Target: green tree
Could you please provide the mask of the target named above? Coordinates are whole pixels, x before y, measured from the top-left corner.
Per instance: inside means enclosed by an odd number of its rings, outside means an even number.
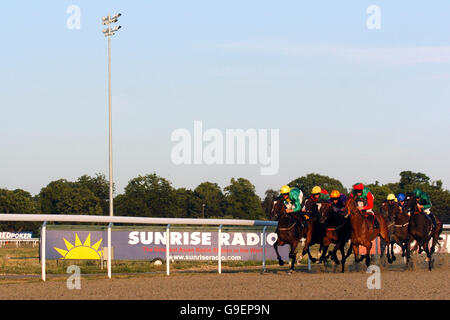
[[[395,193],[389,186],[385,185],[380,185],[376,183],[374,184],[367,184],[366,186],[372,193],[374,197],[374,209],[373,207],[374,212],[380,213],[380,207],[382,202],[387,198],[388,194]]]
[[[13,214],[11,213],[22,214],[39,214],[39,206],[38,202],[34,199],[30,193],[21,189],[11,190],[4,189],[0,189],[0,213]],[[19,232],[26,231],[30,231],[37,234],[40,224],[39,222],[30,222],[10,221],[0,222],[0,231],[14,231]]]
[[[103,214],[104,215],[109,215],[109,182],[106,178],[104,174],[98,174],[94,177],[88,175],[84,175],[78,178],[77,183],[80,187],[84,187],[88,189],[99,199]],[[113,184],[113,193],[115,188]]]
[[[429,184],[430,180],[430,178],[426,175],[422,173],[418,172],[406,171],[402,171],[400,174],[400,188],[404,188],[409,185],[422,184]]]
[[[216,217],[214,218],[224,217],[225,197],[220,187],[217,183],[207,182],[203,182],[194,189],[194,193],[198,200],[198,205],[201,207],[196,210],[200,210],[201,213],[204,205],[204,217],[207,218]]]
[[[236,179],[232,178],[230,183],[231,184],[224,188],[225,192],[226,208],[226,215],[232,216],[238,219],[260,219],[264,218],[264,213],[261,204],[261,200],[257,194],[256,194],[254,185],[248,180],[243,178]]]
[[[265,197],[263,201],[262,202],[262,206],[265,216],[268,217],[270,216],[271,206],[274,199],[279,195],[279,191],[273,189],[269,189],[265,191]]]
[[[143,176],[139,176],[129,181],[124,190],[124,194],[115,198],[116,215],[140,216],[145,217],[176,217],[179,213],[176,192],[169,181],[153,173]]]
[[[314,173],[312,173],[298,178],[292,181],[288,185],[291,187],[298,187],[304,192],[305,196],[309,196],[313,187],[315,186],[319,186],[324,189],[326,189],[329,193],[333,190],[337,190],[343,193],[347,192],[342,183],[338,180],[327,176]]]
[[[42,188],[38,196],[40,203],[42,213],[49,214],[76,214],[101,215],[103,212],[101,201],[90,189],[85,186],[75,182],[70,182],[64,179],[50,182],[46,187]]]
[[[176,205],[177,205],[175,217],[191,218],[202,218],[200,199],[197,198],[194,191],[184,188],[180,188],[175,190]]]

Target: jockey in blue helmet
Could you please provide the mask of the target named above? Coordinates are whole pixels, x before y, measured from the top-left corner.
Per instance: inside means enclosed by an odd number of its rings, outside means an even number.
[[[403,207],[406,197],[405,194],[401,193],[400,192],[397,196],[397,199],[400,207]]]

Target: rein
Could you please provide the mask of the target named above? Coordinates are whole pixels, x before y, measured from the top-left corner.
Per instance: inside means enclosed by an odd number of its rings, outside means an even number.
[[[291,226],[284,228],[282,228],[278,227],[278,230],[285,231],[286,231],[291,229],[295,226],[296,222],[295,220],[294,222]]]
[[[342,224],[337,227],[333,228],[326,228],[327,231],[336,231],[341,228],[341,227],[345,225],[346,221],[345,220]]]
[[[409,225],[409,222],[407,222],[402,225],[396,225],[395,222],[392,222],[392,223],[388,225],[388,228],[392,226],[393,226],[397,228],[401,228],[406,226]]]

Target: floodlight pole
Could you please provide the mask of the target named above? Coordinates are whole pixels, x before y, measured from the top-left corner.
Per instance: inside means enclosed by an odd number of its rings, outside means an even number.
[[[108,103],[109,125],[109,216],[113,217],[113,178],[112,155],[112,110],[111,77],[111,36],[114,35],[117,30],[121,28],[120,26],[113,29],[111,29],[111,23],[117,22],[118,17],[122,14],[117,14],[113,16],[110,15],[103,18],[103,24],[108,26],[107,30],[103,30],[104,35],[108,38]],[[108,277],[111,278],[111,258],[112,253],[111,242],[111,234],[112,222],[108,226]]]
[[[109,35],[108,38],[108,102],[109,108],[108,106],[109,112],[109,215],[113,217],[113,180],[112,157],[112,113],[111,90],[111,36]],[[108,30],[109,34],[111,33],[111,28],[109,23],[108,25]]]

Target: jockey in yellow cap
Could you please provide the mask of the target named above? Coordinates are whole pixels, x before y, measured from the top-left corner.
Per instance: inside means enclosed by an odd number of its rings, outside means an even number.
[[[303,193],[299,188],[295,187],[291,188],[287,185],[285,185],[281,187],[280,192],[282,199],[283,197],[283,202],[286,207],[286,212],[289,213],[294,213],[294,216],[299,217],[298,215],[301,214],[302,205],[303,197]]]

